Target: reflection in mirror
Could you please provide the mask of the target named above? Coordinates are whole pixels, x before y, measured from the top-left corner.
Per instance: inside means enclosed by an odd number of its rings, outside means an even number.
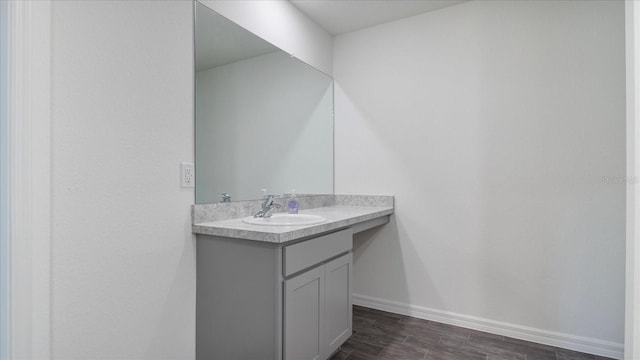
[[[333,80],[325,74],[294,58],[196,1],[196,115],[195,125],[196,133],[196,203],[221,202],[221,194],[230,194],[233,201],[255,199],[262,197],[261,189],[266,187],[271,194],[283,194],[295,189],[298,193],[333,194]]]

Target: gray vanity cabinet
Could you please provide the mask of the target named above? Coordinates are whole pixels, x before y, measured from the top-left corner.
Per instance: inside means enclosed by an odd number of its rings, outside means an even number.
[[[285,281],[284,317],[285,327],[285,336],[284,340],[285,350],[284,360],[312,360],[325,359],[338,349],[352,334],[351,280],[352,276],[352,256],[350,252],[340,257]]]
[[[253,360],[326,360],[351,334],[352,230],[348,228],[320,236],[282,244],[205,235],[198,235],[197,248],[196,351],[196,357],[200,360]]]

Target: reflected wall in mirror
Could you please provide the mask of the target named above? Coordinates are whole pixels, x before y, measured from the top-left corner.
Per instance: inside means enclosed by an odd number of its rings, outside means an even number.
[[[260,189],[267,188],[270,194],[285,194],[296,188],[297,193],[329,194],[333,192],[333,80],[325,74],[296,59],[196,1],[195,126],[196,203],[221,202],[220,193],[229,193],[234,201],[256,199],[262,196]]]

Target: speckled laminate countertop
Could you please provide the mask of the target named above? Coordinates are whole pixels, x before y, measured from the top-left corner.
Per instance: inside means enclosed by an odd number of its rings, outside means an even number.
[[[282,243],[336,230],[381,217],[393,214],[393,207],[367,207],[345,206],[330,206],[299,211],[303,214],[312,214],[324,217],[326,221],[320,224],[291,226],[269,226],[255,225],[244,223],[243,218],[193,224],[193,233],[269,242],[276,243]]]
[[[376,219],[387,217],[394,212],[393,197],[384,201],[366,202],[366,206],[362,206],[351,198],[346,201],[339,200],[333,201],[334,205],[309,208],[300,211],[301,214],[312,214],[324,217],[326,221],[322,223],[310,225],[284,226],[267,226],[247,224],[242,221],[246,216],[229,219],[210,219],[213,221],[207,221],[195,214],[194,221],[203,219],[204,221],[192,224],[192,231],[197,234],[218,236],[274,243],[282,243],[304,238],[352,226]]]

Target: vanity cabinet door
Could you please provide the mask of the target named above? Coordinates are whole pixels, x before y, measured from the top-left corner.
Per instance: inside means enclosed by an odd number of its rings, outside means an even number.
[[[324,360],[325,355],[324,324],[325,266],[321,266],[285,281],[284,286],[285,297],[284,308],[284,323],[285,327],[284,346],[284,360]]]
[[[327,356],[336,351],[352,334],[352,252],[345,255],[330,262],[325,265],[325,349]]]

